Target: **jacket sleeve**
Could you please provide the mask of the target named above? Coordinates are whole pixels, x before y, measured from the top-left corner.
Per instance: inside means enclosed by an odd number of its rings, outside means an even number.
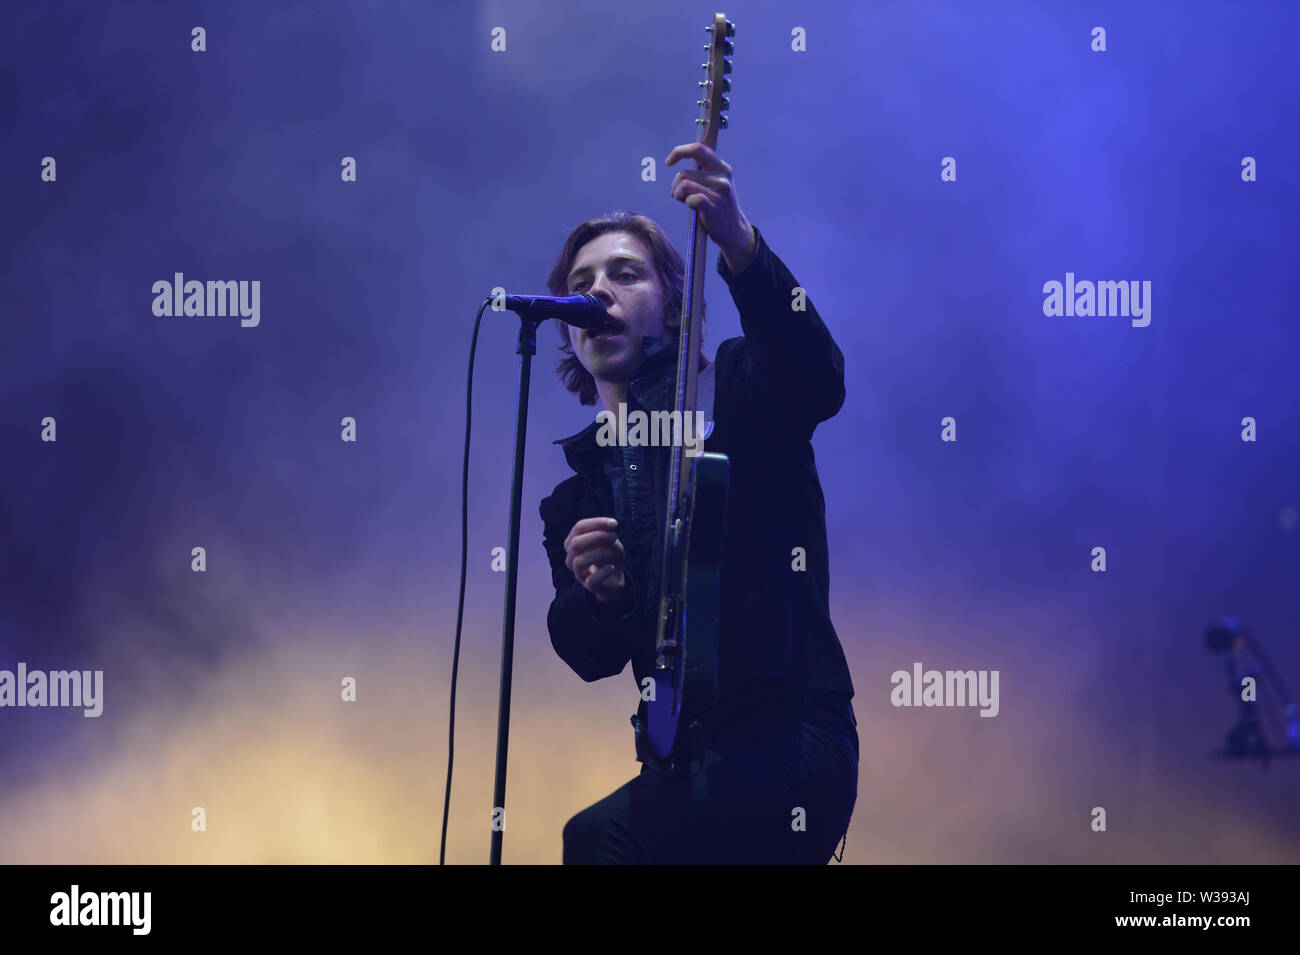
[[[746,403],[775,423],[783,423],[803,439],[810,439],[816,424],[835,416],[845,401],[844,357],[807,294],[795,296],[799,283],[767,244],[761,232],[754,227],[757,244],[755,258],[739,273],[732,272],[719,252],[716,269],[726,281],[739,314],[744,336],[744,347],[740,354],[738,386]]]
[[[587,590],[579,584],[565,562],[564,542],[578,517],[563,513],[556,494],[541,501],[540,511],[544,526],[544,547],[551,566],[552,578],[556,593],[548,611],[547,624],[552,644],[558,655],[585,681],[590,682],[622,673],[631,656],[634,611],[636,602],[631,579],[627,576],[622,609],[613,612],[597,603]]]

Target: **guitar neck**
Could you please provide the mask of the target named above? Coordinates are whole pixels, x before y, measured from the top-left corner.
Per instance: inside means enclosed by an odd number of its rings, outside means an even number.
[[[674,407],[676,419],[684,430],[696,412],[703,310],[703,293],[706,273],[708,237],[700,221],[698,210],[692,208],[689,212],[690,240],[686,264],[679,330],[679,349]],[[730,38],[735,30],[720,12],[710,28],[709,61],[704,64],[706,79],[700,83],[705,95],[698,100],[697,141],[716,151],[718,132],[726,126],[725,112],[729,104],[731,62],[726,58],[735,51]],[[683,516],[689,461],[680,442],[674,440],[670,465],[667,514],[669,528]]]
[[[674,407],[684,432],[688,421],[693,421],[697,403],[703,304],[703,291],[708,251],[708,239],[699,221],[698,211],[692,210],[690,214],[691,241],[686,266],[679,339],[679,349]],[[689,461],[680,442],[674,441],[672,448],[669,496],[669,524],[681,516],[685,495],[685,483]]]

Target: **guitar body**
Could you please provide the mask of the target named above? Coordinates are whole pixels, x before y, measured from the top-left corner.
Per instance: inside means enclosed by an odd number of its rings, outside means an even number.
[[[704,453],[691,457],[676,443],[671,450],[662,556],[653,685],[644,689],[637,715],[633,716],[638,759],[664,774],[695,773],[702,766],[701,722],[717,702],[719,637],[721,613],[720,584],[729,462],[725,455]],[[690,213],[690,242],[684,278],[674,410],[680,421],[696,420],[707,237],[694,208]],[[716,14],[710,27],[709,62],[705,63],[704,98],[698,100],[697,140],[714,150],[729,102],[733,26],[723,14]]]
[[[721,576],[730,460],[725,455],[704,453],[691,463],[689,485],[690,519],[680,566],[681,579],[677,584],[684,598],[677,621],[680,632],[681,653],[674,657],[661,655],[654,673],[654,698],[644,702],[644,731],[638,740],[638,756],[666,774],[697,772],[701,756],[697,732],[700,722],[718,701],[718,654],[721,614]]]

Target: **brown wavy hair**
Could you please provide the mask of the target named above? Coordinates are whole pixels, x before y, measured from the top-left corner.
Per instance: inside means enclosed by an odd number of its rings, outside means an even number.
[[[625,232],[640,240],[650,253],[653,267],[663,293],[665,326],[674,341],[678,341],[681,304],[684,287],[684,262],[660,225],[644,215],[623,211],[617,211],[584,222],[575,228],[567,238],[545,283],[553,296],[568,295],[567,278],[579,252],[586,244],[601,235],[612,232]],[[562,342],[558,349],[562,356],[556,367],[556,374],[569,392],[578,393],[581,405],[594,405],[598,394],[594,378],[574,353],[569,339],[568,326],[558,320],[553,320]],[[702,353],[707,308],[702,306],[700,344]]]

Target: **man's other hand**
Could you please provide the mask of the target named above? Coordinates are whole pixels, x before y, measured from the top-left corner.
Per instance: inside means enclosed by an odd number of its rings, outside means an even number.
[[[621,603],[625,586],[624,569],[625,551],[616,534],[618,524],[615,519],[606,517],[585,518],[576,522],[565,540],[566,566],[573,571],[575,578],[600,604]]]

